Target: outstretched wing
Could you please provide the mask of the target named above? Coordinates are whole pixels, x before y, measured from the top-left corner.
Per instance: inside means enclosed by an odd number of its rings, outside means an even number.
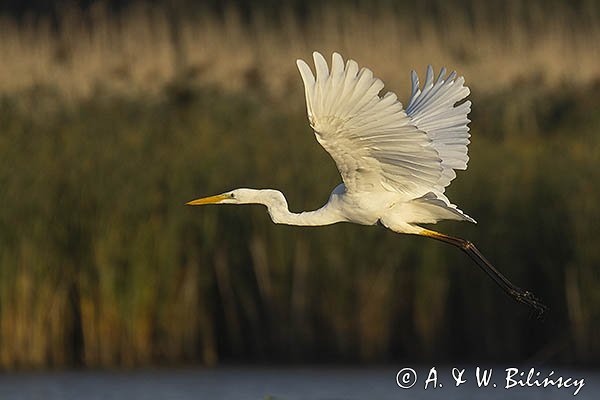
[[[341,55],[333,53],[331,73],[322,55],[316,51],[313,55],[316,69],[316,80],[308,65],[302,60],[296,61],[304,83],[309,122],[315,132],[317,140],[334,159],[348,192],[375,191],[395,191],[417,197],[424,195],[436,187],[442,178],[444,170],[440,156],[430,137],[416,126],[403,109],[395,94],[389,92],[380,98],[379,93],[384,86],[381,80],[373,77],[372,71],[364,67],[360,71],[356,62],[350,59],[345,65]]]
[[[471,101],[466,101],[457,106],[454,105],[468,96],[469,90],[464,84],[464,79],[453,72],[446,78],[446,71],[443,67],[434,84],[433,78],[433,69],[429,65],[422,91],[419,87],[419,80],[416,72],[412,71],[412,94],[407,107],[406,112],[415,126],[426,133],[441,158],[442,174],[435,188],[443,194],[445,188],[456,176],[455,169],[463,170],[467,168],[468,156],[467,154],[470,134],[468,124],[470,120],[466,117],[470,111]]]
[[[418,79],[413,72],[413,89],[408,109],[404,111],[395,94],[388,92],[382,97],[378,96],[384,85],[381,80],[375,78],[369,69],[359,67],[355,61],[349,59],[345,66],[341,55],[333,53],[331,73],[322,54],[313,53],[316,70],[316,80],[308,65],[302,60],[296,61],[304,83],[309,121],[318,141],[334,159],[348,191],[393,191],[406,194],[417,198],[431,192],[436,194],[438,198],[452,206],[443,194],[445,188],[455,176],[454,169],[465,169],[467,160],[468,129],[466,116],[469,111],[470,103],[466,102],[457,107],[453,106],[470,92],[464,87],[462,78],[456,79],[455,72],[446,79],[444,69],[434,84],[431,67],[422,92],[419,88]]]

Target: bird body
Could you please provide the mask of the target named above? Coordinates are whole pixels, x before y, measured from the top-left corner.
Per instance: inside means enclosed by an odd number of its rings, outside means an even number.
[[[412,73],[412,94],[405,111],[394,93],[388,92],[380,96],[384,84],[367,68],[360,69],[355,61],[349,59],[345,65],[341,55],[333,53],[331,71],[322,55],[316,52],[313,55],[316,71],[316,77],[304,61],[298,59],[297,64],[304,84],[308,118],[317,140],[335,161],[344,183],[344,196],[348,199],[341,204],[360,209],[345,209],[345,214],[357,214],[358,220],[350,218],[351,222],[371,224],[383,218],[396,221],[402,219],[408,223],[432,223],[446,218],[476,222],[456,208],[444,194],[445,188],[456,175],[453,169],[467,169],[467,147],[469,140],[468,123],[469,101],[455,105],[469,94],[469,89],[463,85],[464,80],[453,73],[447,76],[444,68],[434,82],[433,69],[429,65],[424,85],[421,89],[416,73]],[[411,213],[402,218],[401,212]]]
[[[468,158],[470,101],[463,101],[469,93],[463,79],[453,72],[447,76],[444,67],[435,80],[432,67],[428,67],[424,84],[420,86],[417,74],[413,70],[411,95],[406,110],[391,91],[380,95],[384,85],[368,68],[360,69],[355,61],[349,59],[345,64],[341,55],[333,52],[331,70],[322,55],[314,51],[315,75],[304,60],[296,60],[304,85],[308,119],[317,140],[334,160],[343,181],[331,192],[328,202],[318,210],[298,213],[290,212],[284,194],[274,189],[237,189],[218,195],[191,201],[188,205],[219,204],[265,204],[272,221],[279,224],[315,226],[346,222],[368,225],[380,224],[395,232],[425,236],[452,244],[462,249],[499,285],[512,297],[541,311],[545,308],[532,294],[517,287],[496,270],[470,242],[423,228],[420,224],[436,223],[441,220],[476,221],[451,203],[444,193],[445,189],[456,176],[455,170],[467,169]]]

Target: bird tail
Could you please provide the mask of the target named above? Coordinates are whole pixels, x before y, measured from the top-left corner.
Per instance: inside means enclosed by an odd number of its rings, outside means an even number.
[[[451,203],[445,195],[438,193],[429,192],[423,196],[402,205],[407,208],[401,212],[406,216],[411,216],[412,221],[405,221],[412,223],[435,223],[441,220],[449,220],[466,221],[476,223],[473,218],[466,214],[455,205]]]

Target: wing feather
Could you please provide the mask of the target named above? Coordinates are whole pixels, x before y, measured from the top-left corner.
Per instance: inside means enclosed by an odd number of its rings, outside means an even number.
[[[445,68],[442,69],[435,83],[433,83],[433,70],[430,65],[427,70],[425,82],[421,91],[417,73],[412,71],[412,93],[406,111],[413,124],[426,133],[431,140],[441,159],[442,173],[434,188],[438,193],[443,193],[445,189],[456,176],[455,170],[463,170],[467,168],[468,159],[469,129],[468,124],[470,120],[466,117],[470,111],[471,101],[466,101],[458,105],[455,105],[469,95],[469,89],[464,84],[464,79],[453,72],[447,78]]]

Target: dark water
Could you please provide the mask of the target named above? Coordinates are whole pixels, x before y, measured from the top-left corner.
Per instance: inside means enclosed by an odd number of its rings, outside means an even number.
[[[574,398],[575,386],[567,388],[545,387],[515,387],[506,389],[506,366],[492,367],[492,376],[487,387],[478,387],[475,376],[476,367],[466,367],[461,379],[467,381],[456,388],[451,366],[437,366],[437,388],[433,388],[434,377],[429,366],[416,368],[417,382],[409,389],[401,389],[395,380],[400,367],[363,368],[285,367],[280,368],[250,367],[206,369],[160,370],[125,372],[74,372],[0,374],[0,400],[11,399],[77,400],[84,399],[214,399],[223,400],[254,399],[287,399],[291,400],[312,399],[327,400],[350,399],[473,399],[600,399],[600,370],[572,370],[556,367],[551,378],[562,378],[584,379],[584,385]],[[538,381],[546,378],[552,369],[545,367],[534,370],[534,374],[539,372]],[[427,390],[423,388],[428,375],[432,379]],[[525,380],[530,367],[521,367]],[[407,381],[413,377],[406,375]]]

